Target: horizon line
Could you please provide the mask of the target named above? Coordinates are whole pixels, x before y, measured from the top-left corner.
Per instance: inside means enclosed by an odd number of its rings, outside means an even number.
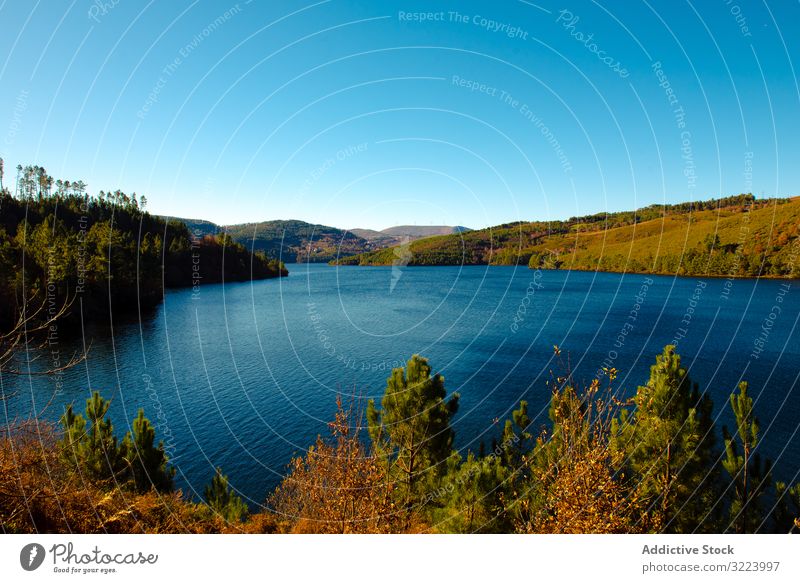
[[[636,211],[657,205],[668,206],[722,199],[740,195],[752,195],[757,200],[792,200],[800,195],[774,195],[770,196],[748,192],[740,192],[734,194],[674,202],[654,202],[634,208],[629,208],[588,212],[555,218],[519,218],[481,226],[473,227],[462,224],[452,224],[432,223],[428,224],[414,223],[397,224],[382,228],[360,226],[347,228],[331,224],[327,224],[299,218],[270,218],[228,223],[217,223],[207,219],[150,212],[156,216],[207,223],[222,228],[234,227],[272,222],[287,222],[294,221],[316,226],[332,228],[347,232],[351,232],[355,230],[368,230],[379,232],[398,227],[437,227],[462,228],[474,231],[515,223],[550,222],[565,222],[571,219],[586,216],[594,216],[600,214],[612,214]]]

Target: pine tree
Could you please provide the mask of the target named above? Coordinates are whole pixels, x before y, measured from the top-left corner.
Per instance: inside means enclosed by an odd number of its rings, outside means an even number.
[[[159,491],[168,491],[172,489],[175,469],[167,465],[168,460],[162,441],[155,447],[155,431],[151,423],[144,415],[144,411],[141,408],[133,422],[133,431],[126,434],[120,448],[120,453],[126,464],[135,489],[141,492],[146,492],[152,487]]]
[[[103,399],[98,391],[94,391],[91,398],[86,400],[86,418],[73,412],[72,405],[68,405],[60,422],[66,431],[62,443],[66,457],[76,468],[90,480],[97,481],[115,478],[121,467],[119,452],[111,421],[105,418],[111,401]]]
[[[710,510],[716,507],[718,472],[715,462],[712,412],[712,402],[708,396],[699,394],[697,385],[693,385],[673,345],[667,345],[652,367],[649,382],[644,386],[640,386],[634,399],[635,408],[633,412],[624,410],[612,426],[612,444],[615,451],[621,453],[626,461],[622,470],[636,481],[638,495],[647,505],[653,528],[665,532],[690,532],[713,528]]]
[[[69,463],[80,473],[93,482],[112,480],[123,485],[128,479],[137,491],[144,492],[153,487],[160,491],[172,491],[175,470],[167,465],[168,460],[162,442],[155,446],[155,431],[141,408],[133,423],[133,433],[128,432],[119,445],[111,421],[105,418],[111,402],[103,399],[98,391],[94,391],[91,398],[86,401],[86,416],[74,413],[72,405],[68,405],[60,421],[64,429],[64,435],[61,441],[62,452]]]
[[[457,410],[459,395],[455,392],[447,401],[443,377],[439,374],[432,375],[428,360],[414,354],[405,368],[395,368],[387,382],[387,386],[379,410],[371,399],[368,404],[367,415],[369,433],[379,454],[388,464],[392,478],[397,482],[396,495],[399,502],[410,512],[417,504],[424,504],[425,494],[435,489],[438,480],[445,473],[447,460],[451,454],[454,434],[449,422]]]
[[[759,424],[753,413],[753,400],[748,395],[748,382],[740,382],[739,393],[730,395],[730,403],[736,420],[736,433],[732,437],[726,428],[723,428],[726,456],[722,465],[733,481],[732,498],[730,505],[730,522],[729,527],[738,533],[752,533],[758,530],[763,520],[761,500],[771,484],[771,465],[769,461],[762,462],[759,455],[754,453],[759,437]]]
[[[533,509],[538,507],[542,492],[539,483],[532,478],[532,467],[537,441],[529,431],[532,422],[527,413],[527,401],[521,401],[519,409],[513,411],[511,418],[505,421],[501,442],[493,445],[493,454],[498,456],[508,474],[501,495],[505,500],[504,511],[508,518],[518,524],[530,524]]]
[[[507,471],[500,458],[493,455],[477,459],[471,452],[464,463],[460,463],[460,456],[453,454],[451,463],[452,469],[447,474],[440,489],[444,493],[443,508],[435,514],[435,528],[441,532],[456,533],[486,533],[507,532],[510,527],[506,519],[503,504],[503,496],[507,479]]]
[[[531,421],[527,413],[528,407],[528,403],[524,400],[520,402],[520,407],[512,412],[512,418],[505,421],[501,446],[502,450],[501,454],[505,465],[515,471],[519,470],[522,465],[524,454],[529,451],[532,445],[532,435],[528,430],[531,424]]]
[[[249,512],[247,506],[241,498],[233,492],[229,485],[228,478],[222,473],[222,469],[217,467],[216,472],[210,484],[205,489],[205,498],[210,508],[216,513],[220,515],[228,522],[239,522],[245,519]]]

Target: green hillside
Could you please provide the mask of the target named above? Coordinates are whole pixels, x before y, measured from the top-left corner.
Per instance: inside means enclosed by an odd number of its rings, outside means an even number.
[[[401,248],[396,247],[339,259],[339,265],[391,265],[399,258],[411,265],[503,265],[526,264],[532,267],[689,275],[750,276],[795,276],[799,241],[800,198],[756,200],[752,195],[738,195],[721,199],[675,205],[654,205],[634,211],[571,218],[565,221],[513,223],[470,232],[430,238],[413,242]]]
[[[225,231],[236,241],[255,251],[262,251],[271,257],[278,258],[285,262],[327,262],[338,257],[372,251],[378,247],[365,239],[347,231],[322,225],[312,224],[297,220],[274,220],[262,222],[235,225],[224,227]]]

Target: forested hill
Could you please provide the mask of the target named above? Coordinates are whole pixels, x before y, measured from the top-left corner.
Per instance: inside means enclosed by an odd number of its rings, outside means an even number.
[[[18,167],[15,195],[7,188],[0,187],[0,325],[17,317],[25,301],[29,307],[47,305],[45,313],[70,302],[73,320],[80,304],[85,319],[107,314],[113,302],[114,314],[150,308],[162,300],[164,287],[198,286],[205,283],[269,278],[288,274],[282,264],[261,254],[251,254],[245,247],[222,235],[192,234],[184,223],[150,215],[146,210],[146,199],[116,191],[89,196],[84,182],[53,180],[41,166]]]
[[[362,236],[354,231],[348,231],[332,227],[304,222],[299,220],[275,220],[222,226],[202,220],[173,217],[161,217],[165,219],[183,222],[192,233],[213,234],[225,233],[238,243],[253,251],[262,253],[271,258],[278,259],[286,263],[299,263],[328,262],[340,255],[347,256],[371,251],[399,243],[399,239],[392,238],[373,240]]]
[[[264,251],[268,256],[279,258],[286,262],[326,262],[340,255],[346,256],[376,249],[369,241],[350,232],[333,227],[309,223],[297,220],[273,220],[263,222],[233,225],[224,227],[225,231],[235,240],[256,251]]]
[[[277,220],[221,226],[203,220],[169,217],[162,217],[171,220],[177,220],[186,224],[191,231],[211,234],[223,232],[231,236],[233,240],[255,251],[261,251],[272,257],[290,263],[328,262],[337,258],[366,253],[406,242],[436,235],[467,231],[466,227],[436,226],[397,226],[378,231],[356,228],[348,230],[296,220]]]
[[[781,199],[757,199],[749,193],[720,199],[673,205],[654,205],[634,211],[574,217],[564,221],[511,223],[480,230],[419,240],[406,245],[340,259],[339,265],[391,265],[400,260],[409,265],[504,265],[523,264],[532,267],[689,275],[797,277],[800,270],[799,259],[800,197]]]

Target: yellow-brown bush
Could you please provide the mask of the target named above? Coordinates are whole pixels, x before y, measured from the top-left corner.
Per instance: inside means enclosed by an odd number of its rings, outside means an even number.
[[[278,526],[273,516],[266,514],[256,514],[245,524],[229,524],[209,510],[207,506],[186,500],[180,491],[165,493],[154,492],[138,493],[107,483],[94,483],[86,480],[63,460],[58,444],[59,434],[54,426],[43,422],[27,421],[10,425],[0,435],[0,526],[4,533],[208,533],[235,532],[275,532]]]
[[[366,533],[397,532],[405,515],[392,501],[392,486],[388,479],[385,465],[374,452],[366,447],[359,438],[361,416],[355,413],[352,403],[346,410],[338,399],[335,420],[330,424],[331,438],[327,440],[320,437],[304,456],[296,457],[290,462],[288,474],[268,501],[293,533]]]

